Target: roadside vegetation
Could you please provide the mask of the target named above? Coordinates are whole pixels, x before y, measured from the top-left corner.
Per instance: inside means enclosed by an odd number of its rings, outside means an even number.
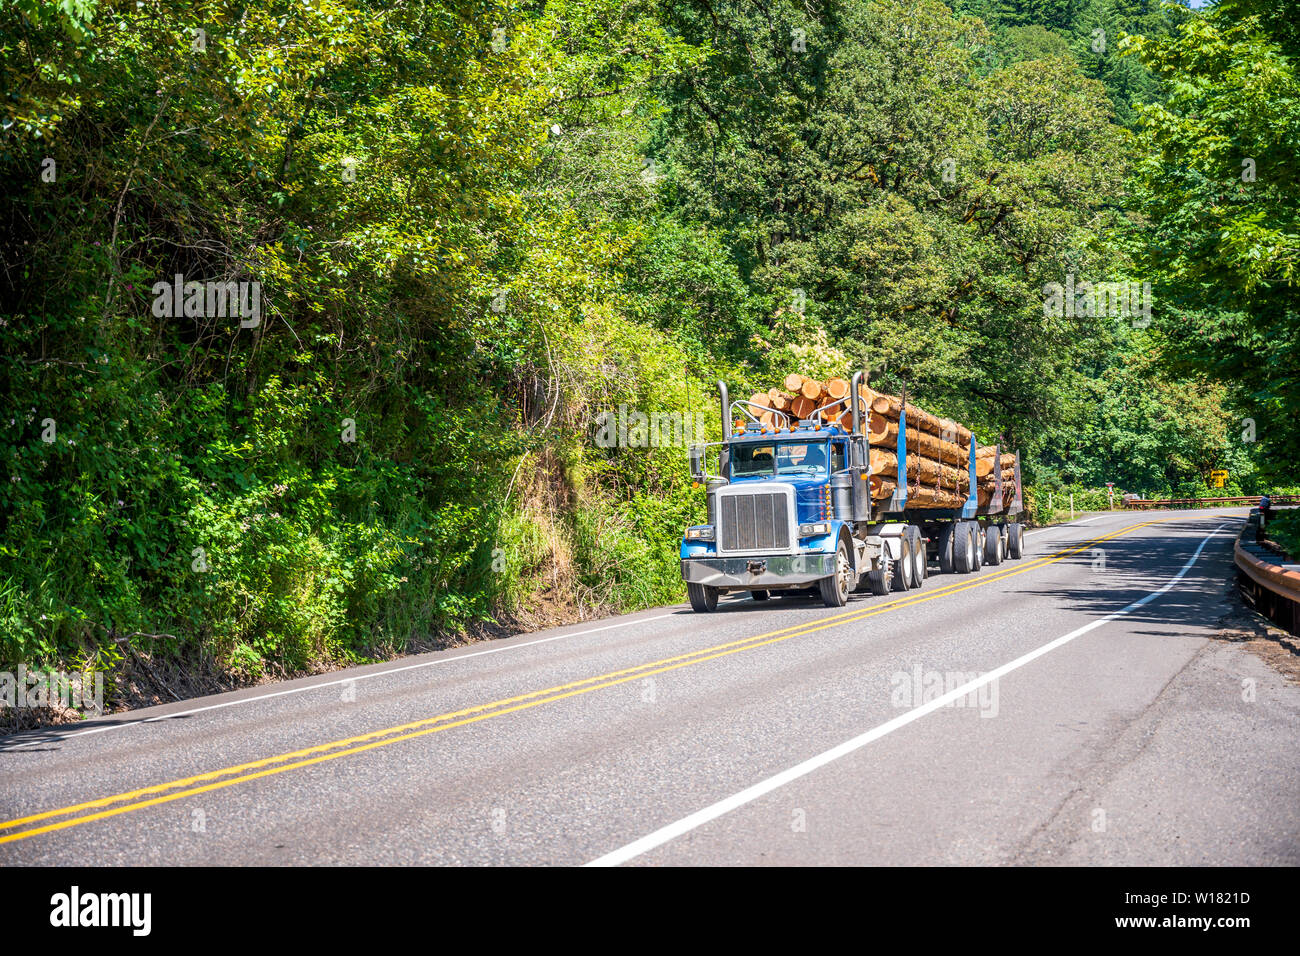
[[[548,0],[536,3],[225,0],[21,0],[0,10],[0,181],[0,397],[0,665],[70,666],[135,658],[251,681],[381,658],[483,629],[536,626],[681,600],[677,538],[704,510],[687,474],[680,415],[717,438],[715,381],[741,392],[796,370],[819,376],[869,366],[873,382],[1022,451],[1034,509],[1075,489],[1090,507],[1104,482],[1153,497],[1212,495],[1209,472],[1229,470],[1231,490],[1251,494],[1294,481],[1300,431],[1296,305],[1296,27],[1264,1],[1225,0],[1208,16],[1178,6],[1106,0],[846,0],[717,6],[705,0]],[[1045,309],[1045,285],[1150,281],[1150,316]],[[611,448],[596,440],[602,413],[679,417],[674,438],[632,428]],[[189,282],[235,283],[239,308],[190,307]]]
[[[1278,509],[1266,529],[1266,536],[1285,551],[1286,555],[1292,560],[1300,560],[1300,508]]]

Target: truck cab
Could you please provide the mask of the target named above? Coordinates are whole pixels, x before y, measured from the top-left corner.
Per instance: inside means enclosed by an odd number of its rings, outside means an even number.
[[[724,384],[720,383],[727,436],[718,448],[717,475],[705,471],[705,447],[692,448],[692,476],[707,487],[708,523],[686,529],[681,548],[682,573],[696,610],[713,610],[719,593],[745,589],[762,601],[774,590],[818,589],[831,605],[842,605],[857,582],[862,567],[869,563],[869,543],[854,536],[857,520],[869,517],[871,503],[867,479],[865,443],[860,435],[856,438],[831,414],[797,423],[787,419],[766,425],[741,402],[730,408]]]

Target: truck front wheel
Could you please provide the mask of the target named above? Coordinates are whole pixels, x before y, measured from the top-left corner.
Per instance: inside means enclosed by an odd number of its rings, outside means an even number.
[[[836,557],[836,572],[833,576],[819,580],[819,592],[826,607],[840,607],[846,605],[853,582],[853,574],[846,543],[841,539]]]
[[[688,583],[688,594],[693,612],[712,612],[716,610],[718,599],[718,588],[695,583]]]

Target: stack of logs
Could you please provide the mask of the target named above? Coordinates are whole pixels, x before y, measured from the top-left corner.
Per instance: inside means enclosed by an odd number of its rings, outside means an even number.
[[[971,432],[957,423],[931,415],[908,402],[905,444],[907,506],[959,508],[968,496]],[[794,373],[785,377],[784,386],[753,395],[749,401],[762,426],[775,428],[788,422],[815,418],[828,425],[836,424],[849,432],[852,420],[847,399],[851,383],[837,377],[822,381]],[[872,499],[889,499],[899,484],[897,446],[901,399],[863,387],[859,391],[869,447]],[[996,471],[1000,471],[1004,485],[1014,484],[1014,454],[995,455],[994,446],[976,448],[977,493],[981,507],[990,503],[995,489]]]

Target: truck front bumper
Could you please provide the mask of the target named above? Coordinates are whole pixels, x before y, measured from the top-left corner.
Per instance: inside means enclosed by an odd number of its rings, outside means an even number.
[[[713,557],[685,559],[681,561],[683,578],[686,582],[724,588],[759,589],[809,585],[835,573],[836,554],[813,554],[726,558]]]

